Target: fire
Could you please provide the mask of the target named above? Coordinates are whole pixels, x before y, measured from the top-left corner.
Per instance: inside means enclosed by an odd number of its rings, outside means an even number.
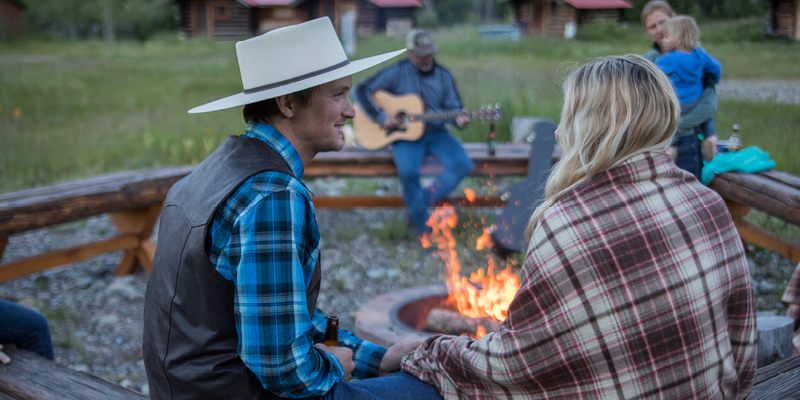
[[[477,328],[477,330],[475,336],[476,339],[480,339],[481,337],[485,336],[487,332],[486,332],[485,328],[481,325],[480,324]]]
[[[422,245],[427,248],[436,245],[439,257],[445,262],[447,269],[448,304],[454,304],[461,314],[473,318],[490,317],[503,322],[507,316],[507,310],[520,286],[519,278],[508,267],[495,274],[496,265],[493,259],[489,257],[487,270],[482,268],[471,274],[469,278],[461,276],[461,266],[456,249],[456,240],[453,234],[453,230],[458,224],[458,216],[452,206],[438,208],[431,216],[428,222],[432,229],[431,233],[422,238]],[[489,233],[484,228],[484,233],[476,240],[476,250],[481,250],[489,243]]]

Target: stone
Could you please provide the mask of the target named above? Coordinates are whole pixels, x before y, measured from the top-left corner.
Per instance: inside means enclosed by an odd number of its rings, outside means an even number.
[[[39,311],[38,307],[36,305],[36,301],[34,298],[28,297],[19,301],[18,304],[27,308]]]
[[[758,285],[758,292],[765,295],[768,294],[772,294],[775,290],[775,286],[769,282],[765,280],[762,280]]]
[[[82,278],[81,278],[76,281],[75,282],[74,286],[81,289],[85,289],[92,285],[93,281],[93,279],[89,277],[84,277]]]
[[[119,321],[119,317],[115,314],[108,314],[101,316],[98,320],[98,324],[103,325],[114,325],[118,323]]]
[[[123,380],[119,382],[119,385],[124,387],[128,389],[133,389],[134,386],[132,382],[128,379],[123,379]]]
[[[790,318],[782,316],[770,316],[759,314],[757,318],[758,343],[757,346],[757,368],[763,367],[772,363],[786,358],[792,356],[792,339],[794,324],[794,320]]]
[[[382,279],[387,276],[387,270],[383,268],[373,268],[366,271],[366,275],[371,279]]]
[[[87,365],[83,364],[78,364],[70,367],[73,370],[79,372],[89,372],[89,368]]]

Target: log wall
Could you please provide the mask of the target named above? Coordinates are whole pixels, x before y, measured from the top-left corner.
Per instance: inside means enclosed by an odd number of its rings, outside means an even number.
[[[0,0],[0,39],[15,36],[22,36],[25,32],[25,27],[24,10],[17,5],[7,0]]]

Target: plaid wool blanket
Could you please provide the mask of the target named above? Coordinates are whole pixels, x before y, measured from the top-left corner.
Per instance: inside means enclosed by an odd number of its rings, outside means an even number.
[[[666,154],[646,153],[632,157],[614,168],[596,176],[547,210],[536,226],[520,276],[522,285],[500,329],[477,340],[468,337],[434,336],[403,359],[402,369],[437,387],[445,399],[517,398],[522,399],[608,399],[627,398],[650,399],[745,399],[750,391],[756,370],[756,338],[754,297],[743,247],[723,200],[688,174],[676,168]]]

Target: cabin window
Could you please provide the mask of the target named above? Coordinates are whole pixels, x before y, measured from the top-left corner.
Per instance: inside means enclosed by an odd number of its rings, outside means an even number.
[[[223,2],[213,2],[213,14],[215,20],[229,20],[231,17],[231,8],[229,3]]]

